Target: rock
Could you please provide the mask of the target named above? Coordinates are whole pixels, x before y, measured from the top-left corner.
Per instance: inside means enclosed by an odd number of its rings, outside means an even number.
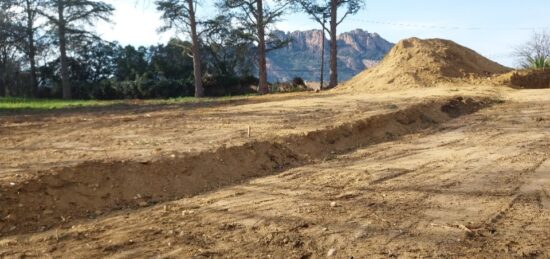
[[[191,215],[195,213],[195,211],[191,210],[186,210],[182,211],[182,216],[184,216]]]
[[[149,203],[145,201],[141,201],[143,202],[139,202],[138,205],[141,207],[145,207],[149,205]]]
[[[339,205],[334,201],[330,203],[330,207],[336,207]]]
[[[336,254],[336,249],[333,248],[333,249],[328,250],[327,255],[329,257],[335,256]]]

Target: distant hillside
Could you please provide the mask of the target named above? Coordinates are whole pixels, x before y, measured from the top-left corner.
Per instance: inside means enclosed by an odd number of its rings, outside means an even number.
[[[281,38],[293,40],[284,48],[272,51],[268,53],[268,77],[270,82],[281,81],[285,81],[297,76],[301,77],[308,81],[319,81],[320,74],[321,44],[324,37],[320,30],[311,30],[307,31],[298,31],[287,33],[280,31],[274,32]],[[338,36],[338,44],[339,80],[347,80],[365,69],[378,63],[389,51],[394,45],[381,37],[377,34],[357,29],[350,32],[343,33]],[[328,79],[329,63],[329,41],[325,38],[326,49],[325,50],[325,78]]]

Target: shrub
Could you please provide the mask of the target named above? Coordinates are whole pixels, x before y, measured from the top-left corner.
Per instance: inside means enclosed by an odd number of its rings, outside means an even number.
[[[250,76],[241,77],[223,76],[205,76],[203,80],[203,84],[205,91],[205,96],[217,96],[240,95],[248,94],[256,92],[250,87],[253,85],[258,85],[258,79],[254,77]]]
[[[291,82],[293,87],[298,87],[302,86],[305,87],[306,85],[304,80],[300,77],[294,77]]]

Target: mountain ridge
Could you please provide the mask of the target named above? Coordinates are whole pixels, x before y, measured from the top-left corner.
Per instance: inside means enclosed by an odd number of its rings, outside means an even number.
[[[273,32],[279,39],[290,40],[288,45],[282,48],[268,52],[267,56],[268,74],[268,78],[270,82],[287,81],[296,76],[301,77],[305,80],[310,81],[319,81],[320,76],[321,46],[324,37],[325,43],[325,78],[328,79],[329,72],[329,40],[321,34],[321,30],[313,30],[286,32],[277,30]],[[387,54],[394,44],[386,40],[376,33],[371,33],[361,29],[356,29],[351,31],[342,33],[338,36],[337,41],[338,48],[339,80],[342,81],[346,80],[366,69],[375,65]]]

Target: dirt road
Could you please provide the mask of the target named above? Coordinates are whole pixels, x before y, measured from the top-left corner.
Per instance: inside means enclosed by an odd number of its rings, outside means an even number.
[[[417,127],[416,133],[398,136],[357,148],[286,167],[274,175],[262,177],[202,194],[169,202],[162,202],[152,207],[125,209],[70,222],[45,231],[5,235],[0,240],[0,257],[100,257],[127,258],[159,256],[163,258],[188,257],[203,258],[217,257],[244,258],[316,258],[331,254],[338,258],[393,257],[550,257],[550,130],[550,91],[544,90],[502,92],[498,97],[504,100],[477,112],[427,127]],[[419,93],[395,93],[396,106],[409,102]],[[342,113],[356,109],[360,105],[349,100],[366,96],[342,97],[349,109],[340,109]],[[379,103],[379,107],[388,107],[387,97],[372,95],[368,102]],[[336,118],[343,121],[351,114],[340,115],[318,122],[321,128]],[[308,105],[318,102],[300,100],[295,104]],[[366,116],[370,109],[363,109],[359,116]],[[451,95],[445,90],[438,90],[444,95]],[[438,116],[426,112],[432,119]],[[237,129],[250,122],[242,122]],[[308,121],[303,118],[293,122]]]

